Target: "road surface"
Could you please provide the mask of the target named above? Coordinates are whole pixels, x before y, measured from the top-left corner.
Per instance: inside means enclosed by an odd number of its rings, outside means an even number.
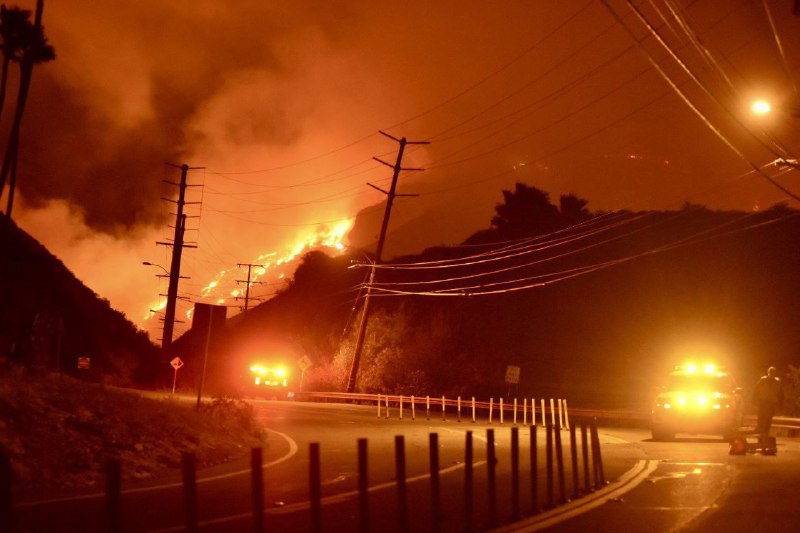
[[[684,438],[670,443],[650,442],[648,433],[641,430],[600,428],[605,478],[613,483],[562,506],[549,508],[545,463],[545,429],[537,428],[539,480],[537,506],[546,508],[531,518],[513,521],[511,493],[510,424],[457,422],[454,413],[441,421],[441,413],[412,421],[408,411],[401,421],[395,408],[388,419],[378,416],[374,406],[255,401],[256,414],[268,430],[268,441],[264,451],[265,517],[267,531],[309,531],[308,476],[308,444],[320,442],[323,504],[321,517],[323,531],[357,531],[357,438],[368,438],[370,530],[375,531],[400,531],[395,478],[394,435],[405,435],[410,529],[417,531],[463,531],[467,517],[464,504],[464,445],[466,431],[474,432],[474,494],[470,517],[476,530],[490,529],[486,452],[486,429],[494,429],[497,454],[497,525],[507,530],[604,531],[800,531],[800,510],[796,504],[800,488],[800,440],[780,439],[778,456],[729,456],[727,443],[715,438]],[[201,531],[252,531],[249,464],[242,461],[198,472],[199,523]],[[185,531],[180,476],[177,472],[174,478],[123,486],[123,531]],[[102,494],[74,494],[36,501],[19,502],[15,514],[18,531],[105,531]],[[442,509],[437,521],[432,517],[428,441],[430,432],[439,434]],[[520,514],[532,514],[529,452],[530,428],[520,426]],[[565,495],[573,495],[568,432],[563,432]],[[555,471],[551,499],[559,501],[561,488]],[[579,463],[579,488],[584,487],[583,470]]]

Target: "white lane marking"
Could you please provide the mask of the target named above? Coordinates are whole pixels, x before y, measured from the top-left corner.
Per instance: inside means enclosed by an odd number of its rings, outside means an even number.
[[[676,462],[665,460],[661,462],[666,466],[672,465],[681,466],[726,466],[726,463],[702,462]]]
[[[662,476],[653,477],[647,480],[648,482],[653,483],[660,481],[672,479],[682,479],[686,478],[690,476],[699,476],[703,473],[697,470],[692,471],[688,472],[676,472],[668,473]]]
[[[48,499],[21,503],[17,505],[18,508],[31,507],[56,503],[95,499],[104,498],[106,493],[91,493],[88,494],[66,497]],[[268,431],[276,434],[287,441],[289,448],[288,452],[282,456],[266,463],[262,465],[263,469],[276,465],[289,459],[298,452],[298,447],[296,442],[292,438],[285,434],[280,432],[264,428]],[[172,488],[183,487],[183,482],[175,482],[171,483],[130,489],[121,490],[121,494],[131,494],[163,490]],[[198,484],[244,475],[250,473],[250,468],[238,471],[212,476],[201,478],[197,480]]]
[[[637,486],[656,470],[659,460],[640,460],[617,480],[587,497],[574,501],[552,510],[522,521],[494,530],[496,532],[521,532],[538,531],[555,525],[559,523],[570,519],[602,505],[611,500],[620,497]]]
[[[695,507],[691,506],[675,507],[651,507],[637,506],[637,510],[654,511],[664,512],[675,511],[683,512],[690,511],[697,511],[701,512],[706,511],[710,509],[714,509],[716,507],[712,505],[713,506],[699,506]]]
[[[443,427],[439,429],[453,433],[459,433],[466,434],[466,430],[460,430]],[[473,438],[484,442],[487,442],[487,438],[480,435],[473,432]]]
[[[343,474],[329,480],[323,481],[321,483],[322,486],[326,486],[331,485],[345,481],[348,479],[348,475]]]
[[[198,526],[204,527],[228,523],[252,517],[252,511],[198,522]],[[310,501],[302,501],[277,508],[265,509],[265,514],[286,514],[310,509]],[[321,505],[328,505],[340,503],[359,494],[358,489],[321,498]],[[368,492],[374,492],[394,487],[398,484],[395,480],[368,487]],[[181,525],[151,531],[148,533],[170,533],[184,531],[186,525]],[[439,470],[440,475],[449,473],[464,468],[464,462]],[[424,480],[430,477],[429,473],[406,478],[406,484]],[[486,464],[485,460],[473,462],[473,468]]]

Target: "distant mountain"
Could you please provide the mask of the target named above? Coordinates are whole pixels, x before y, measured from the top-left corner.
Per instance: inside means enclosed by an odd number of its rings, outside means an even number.
[[[159,350],[149,340],[147,335],[76,278],[63,264],[35,239],[4,217],[0,216],[0,358],[30,367],[37,367],[113,384],[150,384],[154,380]],[[89,358],[89,368],[78,368],[79,358]]]
[[[768,365],[776,365],[782,375],[796,361],[800,343],[800,213],[781,206],[759,213],[717,212],[689,205],[680,211],[590,214],[579,204],[583,222],[537,236],[520,237],[497,226],[474,234],[464,246],[434,248],[392,262],[416,268],[379,269],[376,280],[388,291],[374,297],[358,381],[361,391],[424,395],[565,398],[578,405],[646,407],[665,371],[687,360],[726,364],[747,390]],[[314,364],[303,376],[307,389],[341,389],[349,372],[362,300],[355,299],[369,269],[351,267],[351,261],[366,263],[362,253],[332,259],[317,252],[307,255],[290,286],[275,298],[232,320],[213,339],[208,361],[215,381],[235,389],[246,384],[249,361],[268,359],[293,364],[305,355]],[[204,339],[199,330],[181,340],[186,359],[198,370]],[[503,381],[509,365],[521,367],[521,384],[512,387]],[[292,368],[299,386],[300,367]]]

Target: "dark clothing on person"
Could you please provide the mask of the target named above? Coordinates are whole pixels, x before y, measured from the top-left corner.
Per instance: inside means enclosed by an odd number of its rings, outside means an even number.
[[[760,434],[768,435],[770,431],[772,420],[776,411],[775,405],[763,402],[758,404],[756,431]]]
[[[776,412],[783,402],[783,393],[781,380],[773,375],[767,375],[761,377],[756,385],[753,398],[757,408],[758,418],[756,430],[761,434],[768,435],[771,427],[772,419]]]

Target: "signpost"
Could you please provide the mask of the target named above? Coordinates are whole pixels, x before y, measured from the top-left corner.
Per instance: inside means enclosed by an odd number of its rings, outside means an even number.
[[[518,384],[520,377],[520,367],[516,366],[508,365],[507,368],[505,378],[505,382],[509,384]]]
[[[178,370],[184,365],[183,361],[179,357],[175,357],[174,359],[170,361],[170,365],[174,368],[174,377],[172,391],[173,396],[176,388],[177,374]]]
[[[78,357],[77,368],[79,369],[88,370],[90,367],[90,357]]]
[[[519,384],[520,376],[520,366],[508,365],[506,370],[505,381],[508,385],[507,396],[506,400],[510,399],[512,385],[515,386]]]
[[[304,374],[307,369],[314,365],[308,356],[304,355],[297,361],[297,365],[301,368],[301,376],[300,389],[302,390],[303,388]]]

